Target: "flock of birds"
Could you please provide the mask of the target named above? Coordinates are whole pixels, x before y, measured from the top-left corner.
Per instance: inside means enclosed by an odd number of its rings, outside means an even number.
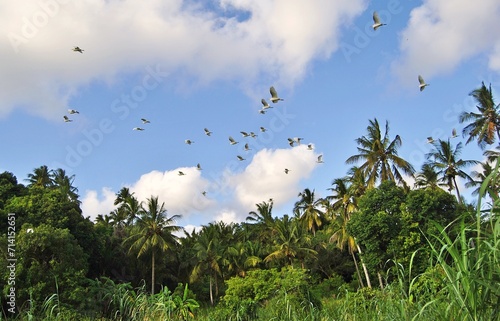
[[[273,105],[285,99],[280,98],[274,86],[271,86],[269,90],[271,96],[269,100]],[[381,27],[386,25],[386,23],[382,23],[376,10],[373,14],[373,23],[372,28],[376,30]],[[268,103],[266,99],[262,98],[261,101],[262,106],[258,113],[263,114],[267,113],[270,109],[275,107]],[[295,144],[300,145],[303,138],[297,137],[293,138],[288,138],[288,143],[292,148]],[[419,89],[422,92],[428,85],[420,74],[418,75]],[[242,137],[245,138],[249,137],[255,139],[258,135],[253,132],[249,132],[241,131]],[[235,145],[239,143],[231,135],[228,138],[230,145]],[[83,54],[84,50],[77,46],[76,46],[71,50]],[[71,115],[79,114],[78,110],[68,109],[68,113]],[[211,136],[213,132],[206,128],[203,129],[206,136]],[[323,163],[323,155],[318,155],[316,162],[319,163]],[[141,117],[142,125],[150,124],[149,120]],[[73,122],[67,115],[63,115],[64,122]],[[185,142],[187,145],[191,145],[196,142],[190,139],[186,139]],[[244,151],[251,151],[250,147],[248,143],[245,143],[244,147]],[[133,131],[143,131],[146,129],[142,127],[134,127]],[[247,160],[242,156],[237,154],[236,158],[240,161]],[[307,144],[307,150],[313,150],[314,148],[313,144]],[[456,129],[453,129],[452,134],[452,138],[457,137]],[[434,141],[432,137],[427,138],[428,143],[433,143]],[[183,176],[187,174],[178,170],[178,176]],[[197,170],[203,170],[199,162],[196,167]],[[283,173],[287,174],[292,170],[285,168]],[[265,132],[266,128],[260,126],[260,132]],[[206,197],[206,190],[201,193]]]

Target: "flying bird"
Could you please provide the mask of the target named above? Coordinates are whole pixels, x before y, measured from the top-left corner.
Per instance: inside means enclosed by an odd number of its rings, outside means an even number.
[[[317,159],[317,163],[323,163],[323,155],[319,155]]]
[[[143,124],[147,124],[151,122],[150,121],[144,118],[141,118],[141,122],[142,120]]]
[[[198,163],[196,167],[197,170],[202,170],[201,165]]]
[[[255,138],[258,136],[258,134],[257,136],[254,132],[250,132],[249,136],[250,134],[250,137]]]
[[[265,99],[262,99],[261,102],[263,106],[262,108],[263,110],[267,109],[272,108]]]
[[[292,138],[287,138],[288,142],[291,147],[293,147],[295,142]]]
[[[244,147],[244,150],[247,151],[252,150],[249,148],[249,144],[247,142]]]
[[[190,145],[194,143],[195,142],[189,139],[186,139],[185,142],[186,144]]]
[[[63,117],[63,118],[65,122],[72,122],[71,118],[70,120],[65,114]]]
[[[455,128],[452,129],[452,134],[451,138],[455,138],[458,137],[457,132]]]
[[[242,156],[238,155],[237,154],[237,158],[240,162],[241,161],[245,160]]]
[[[385,23],[381,23],[380,20],[378,13],[375,10],[373,14],[373,18],[374,24],[372,26],[373,29],[376,30],[380,27],[386,25]]]
[[[266,128],[262,127],[260,127],[260,131],[262,132],[266,132]]]
[[[206,193],[208,192],[204,191],[202,193],[203,196],[206,196]]]
[[[133,127],[133,130],[140,131],[144,131],[144,129],[139,127],[135,127],[134,129]]]
[[[187,175],[183,172],[181,171],[180,171],[178,171],[178,175],[181,176]]]
[[[72,50],[76,52],[84,53],[82,52],[85,51],[77,46],[75,46]]]
[[[313,145],[312,144],[308,144],[307,147],[308,150],[313,150]]]
[[[243,131],[239,132],[241,133],[243,137],[248,137],[251,136],[247,133]]]
[[[80,113],[76,110],[72,109],[68,109],[68,113],[71,114],[78,114]]]
[[[285,167],[285,171],[284,169],[285,174],[288,174],[290,170],[286,168]]]
[[[279,97],[277,93],[277,92],[273,86],[270,87],[271,101],[272,103],[276,103],[280,101],[280,100],[282,101],[285,99],[279,98]]]
[[[302,139],[304,138],[296,137],[292,139],[299,145],[301,144],[301,142],[300,144],[301,140],[304,140]]]
[[[434,140],[432,137],[427,137],[427,142],[431,144],[435,141]]]
[[[422,76],[420,74],[418,77],[419,84],[419,88],[421,92],[422,91],[424,90],[426,86],[430,85],[426,83],[425,82]]]
[[[229,140],[231,145],[236,145],[234,144],[240,143],[236,141],[230,136],[229,135]]]
[[[204,131],[207,136],[211,136],[212,132],[206,128],[204,128]]]

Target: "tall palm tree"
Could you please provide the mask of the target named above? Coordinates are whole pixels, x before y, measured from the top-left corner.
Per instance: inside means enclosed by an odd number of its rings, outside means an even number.
[[[75,175],[68,176],[64,169],[59,168],[50,172],[50,176],[54,185],[60,190],[60,192],[70,200],[79,202],[78,199],[78,188],[72,185],[75,179]]]
[[[51,176],[52,171],[48,169],[47,165],[43,165],[39,167],[34,169],[32,173],[28,174],[28,178],[29,179],[25,180],[29,182],[28,186],[30,186],[49,187],[53,185],[53,182]]]
[[[491,83],[488,89],[482,81],[482,86],[472,91],[470,94],[477,103],[476,107],[479,111],[477,113],[471,112],[464,112],[460,114],[459,119],[460,123],[468,122],[469,123],[462,131],[463,136],[468,136],[466,143],[467,144],[475,139],[482,150],[487,145],[492,145],[498,137],[500,140],[500,120],[499,105],[496,105],[492,94]]]
[[[391,180],[395,182],[400,183],[407,186],[400,171],[407,175],[413,176],[415,170],[411,164],[398,156],[398,150],[402,143],[401,137],[397,134],[392,141],[389,137],[389,124],[386,120],[385,131],[383,136],[377,118],[373,120],[369,120],[369,125],[367,128],[368,134],[355,140],[359,146],[357,147],[359,154],[349,157],[346,161],[347,164],[353,164],[363,160],[364,162],[359,168],[364,172],[367,177],[367,182],[368,188],[374,187],[377,181],[381,181]]]
[[[180,215],[167,216],[167,212],[163,203],[160,205],[157,197],[152,196],[146,200],[146,208],[142,207],[141,214],[137,222],[137,228],[133,230],[132,235],[125,240],[126,243],[130,242],[131,244],[129,252],[137,251],[138,258],[147,253],[151,253],[151,293],[154,294],[155,276],[155,252],[164,252],[174,247],[177,243],[177,237],[172,233],[182,230],[181,227],[174,225],[176,220],[180,218]]]
[[[352,256],[361,286],[364,287],[363,281],[360,273],[355,254],[354,254],[357,250],[361,254],[361,251],[353,236],[347,231],[347,225],[351,217],[351,213],[357,209],[357,197],[358,187],[350,182],[351,178],[349,177],[335,179],[332,183],[333,187],[331,188],[333,195],[327,197],[325,201],[327,203],[325,207],[330,208],[333,214],[331,215],[333,231],[329,241],[336,244],[336,245],[342,252],[346,247]],[[360,254],[361,261],[368,287],[371,287],[371,283],[367,269]],[[333,202],[330,204],[329,199]]]
[[[113,205],[119,205],[118,209],[116,209],[126,216],[125,225],[129,225],[133,223],[137,218],[141,210],[142,202],[140,202],[134,197],[134,193],[130,193],[129,188],[124,187],[116,194],[116,198]]]
[[[217,276],[222,276],[223,267],[224,265],[222,251],[223,253],[223,246],[221,245],[219,232],[220,230],[213,222],[207,225],[202,227],[194,246],[196,257],[198,260],[190,276],[190,282],[194,282],[206,273],[209,277],[209,292],[211,305],[214,305],[213,287],[215,282],[216,290],[216,296],[217,294]]]
[[[447,141],[439,140],[433,143],[433,148],[427,155],[426,153],[427,162],[436,172],[438,176],[441,176],[440,181],[446,184],[450,193],[454,188],[456,191],[458,202],[462,202],[456,179],[457,176],[465,179],[469,181],[473,179],[465,172],[462,169],[468,166],[476,164],[480,162],[473,160],[465,160],[459,159],[462,149],[462,143],[458,143],[454,149],[450,142],[449,138]]]
[[[306,227],[308,231],[310,231],[315,235],[316,231],[322,226],[324,214],[320,209],[322,204],[320,199],[315,199],[315,195],[314,190],[312,191],[306,187],[303,192],[299,193],[300,200],[295,203],[294,208],[294,212],[300,219]]]

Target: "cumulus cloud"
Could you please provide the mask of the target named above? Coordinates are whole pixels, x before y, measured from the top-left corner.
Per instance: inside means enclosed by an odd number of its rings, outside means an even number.
[[[82,212],[84,217],[90,217],[91,222],[92,220],[93,222],[98,215],[107,215],[115,209],[114,201],[116,197],[115,193],[109,188],[106,187],[101,190],[100,197],[97,192],[92,190],[86,191],[85,195],[82,200],[81,206]]]
[[[0,117],[19,107],[33,113],[49,118],[59,117],[71,98],[83,88],[96,81],[115,82],[118,75],[144,71],[145,66],[161,66],[161,70],[168,75],[187,75],[204,83],[219,79],[231,79],[245,86],[254,83],[263,76],[289,84],[301,78],[312,59],[330,56],[338,47],[339,26],[353,19],[364,10],[364,0],[315,1],[289,0],[222,0],[210,7],[203,1],[159,0],[93,1],[42,0],[27,2],[4,1],[0,3],[0,26],[7,34],[0,41],[3,62],[0,83],[3,89],[0,95]],[[71,51],[72,46],[78,46],[85,50],[83,54]]]
[[[495,31],[500,30],[500,2],[496,0],[485,0],[480,3],[466,0],[449,1],[445,0],[424,0],[422,5],[412,10],[407,27],[402,31],[400,39],[401,58],[392,65],[393,72],[407,85],[415,84],[417,75],[421,74],[427,79],[440,74],[451,72],[457,65],[470,58],[479,54],[484,54],[489,60],[489,68],[500,72],[500,34]]]
[[[152,196],[158,196],[160,202],[164,202],[169,215],[181,215],[186,218],[191,214],[202,212],[213,206],[214,201],[204,196],[201,192],[206,191],[209,184],[208,180],[201,177],[201,172],[193,167],[183,167],[175,170],[162,172],[158,171],[153,171],[141,176],[138,181],[130,186],[130,190],[137,197],[139,201],[144,201]],[[186,175],[180,176],[178,171],[181,171]]]
[[[244,207],[253,209],[256,204],[272,198],[277,206],[284,203],[297,196],[300,181],[309,177],[314,168],[318,165],[316,162],[317,154],[309,150],[303,144],[290,149],[279,149],[275,150],[263,149],[256,153],[251,162],[242,173],[236,174],[232,177],[231,184],[234,188],[236,200]],[[284,173],[285,169],[289,170],[288,174]]]

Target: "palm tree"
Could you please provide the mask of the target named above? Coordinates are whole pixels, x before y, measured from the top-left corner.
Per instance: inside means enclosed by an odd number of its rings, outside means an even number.
[[[142,202],[140,202],[134,197],[134,193],[130,193],[130,188],[124,187],[116,194],[116,198],[113,205],[119,205],[118,210],[123,213],[121,215],[126,215],[126,220],[124,221],[125,225],[129,225],[133,223],[137,218],[141,210]]]
[[[481,186],[486,180],[493,172],[495,168],[495,164],[487,161],[488,162],[481,163],[482,167],[482,171],[480,172],[476,171],[472,171],[470,177],[471,175],[471,180],[464,185],[468,188],[473,187],[477,187],[472,193],[472,195],[478,195],[480,191]],[[495,202],[499,197],[500,187],[500,183],[495,177],[489,181],[486,190],[491,199]]]
[[[34,169],[32,173],[28,174],[28,178],[29,179],[25,180],[29,182],[28,186],[30,186],[49,187],[53,185],[53,182],[51,176],[52,171],[48,169],[47,165],[43,165],[39,167]]]
[[[67,176],[65,170],[59,168],[50,172],[50,176],[53,183],[60,191],[63,196],[65,196],[71,200],[79,202],[78,199],[78,188],[74,187],[73,184],[76,175]]]
[[[288,215],[284,215],[284,217],[276,222],[276,237],[274,242],[273,251],[264,258],[264,262],[278,261],[284,259],[290,267],[293,263],[293,259],[297,257],[316,256],[317,252],[304,244],[308,243],[309,238],[301,232],[302,227],[296,219],[290,219]]]
[[[272,238],[275,221],[272,215],[273,201],[269,199],[269,202],[263,202],[256,204],[257,211],[251,211],[247,217],[246,216],[246,221],[251,223],[257,227],[257,236],[261,242],[266,243],[270,242]]]
[[[164,202],[160,205],[158,201],[158,197],[151,196],[146,202],[146,208],[142,207],[140,215],[137,222],[137,228],[133,231],[132,235],[125,240],[126,243],[131,242],[129,253],[136,250],[138,258],[146,253],[151,252],[151,293],[154,294],[155,276],[155,254],[157,251],[164,252],[174,247],[177,243],[177,237],[172,233],[182,230],[181,227],[174,225],[176,220],[180,218],[180,215],[167,216],[167,212],[164,206]]]
[[[356,258],[354,253],[357,251],[360,253],[360,257],[368,287],[371,288],[371,283],[367,269],[361,257],[361,251],[353,236],[348,233],[347,229],[347,225],[351,217],[351,213],[357,209],[357,199],[356,194],[358,190],[357,186],[351,183],[349,177],[335,179],[332,183],[334,187],[329,189],[335,194],[328,196],[325,202],[325,207],[332,211],[332,222],[333,232],[329,240],[330,242],[334,243],[342,252],[346,246],[349,252],[352,256],[361,286],[364,287],[363,281],[359,269]],[[329,200],[333,202],[330,204]]]
[[[407,175],[413,176],[415,170],[411,164],[398,156],[398,148],[403,144],[399,134],[391,141],[389,137],[389,124],[386,120],[385,132],[382,136],[378,121],[376,118],[373,120],[369,120],[369,125],[367,128],[368,134],[357,139],[358,149],[359,154],[349,157],[346,161],[347,164],[352,164],[361,161],[365,161],[359,168],[364,172],[367,177],[367,182],[368,188],[373,188],[378,180],[383,181],[390,180],[406,185],[400,170]]]
[[[224,263],[222,253],[222,246],[220,240],[219,230],[214,222],[209,224],[210,225],[203,226],[194,245],[195,253],[198,262],[194,268],[190,276],[190,283],[195,281],[207,273],[209,277],[209,283],[210,299],[211,305],[214,305],[213,285],[215,281],[216,289],[216,296],[217,294],[217,276],[222,276],[222,270]]]
[[[500,138],[500,122],[499,105],[496,105],[492,94],[491,83],[488,89],[483,82],[481,87],[474,90],[469,94],[471,95],[477,103],[476,107],[479,111],[478,113],[470,112],[464,112],[460,114],[459,119],[460,123],[468,122],[469,123],[462,131],[463,136],[468,136],[466,144],[474,140],[477,140],[478,146],[482,149],[484,149],[486,145],[490,145],[495,142],[496,138]]]
[[[316,231],[322,226],[324,214],[319,208],[321,207],[321,200],[316,200],[315,197],[314,190],[312,191],[306,188],[303,192],[299,193],[300,200],[295,203],[294,208],[294,212],[297,217],[300,217],[300,219],[306,227],[308,231],[311,231],[315,235]]]
[[[472,160],[465,160],[459,159],[462,149],[462,143],[458,143],[455,148],[452,147],[449,139],[447,141],[439,140],[433,143],[433,150],[427,154],[426,153],[427,163],[432,169],[436,170],[437,175],[441,176],[440,181],[446,183],[450,192],[454,189],[456,190],[458,202],[462,201],[456,180],[456,176],[469,180],[473,180],[467,173],[462,170],[465,167],[479,163],[478,161]]]
[[[438,174],[430,164],[426,163],[425,162],[422,166],[421,172],[417,173],[415,176],[415,180],[414,187],[417,188],[424,188],[435,189],[439,187],[439,186],[443,186],[443,184],[439,182],[439,179]]]

